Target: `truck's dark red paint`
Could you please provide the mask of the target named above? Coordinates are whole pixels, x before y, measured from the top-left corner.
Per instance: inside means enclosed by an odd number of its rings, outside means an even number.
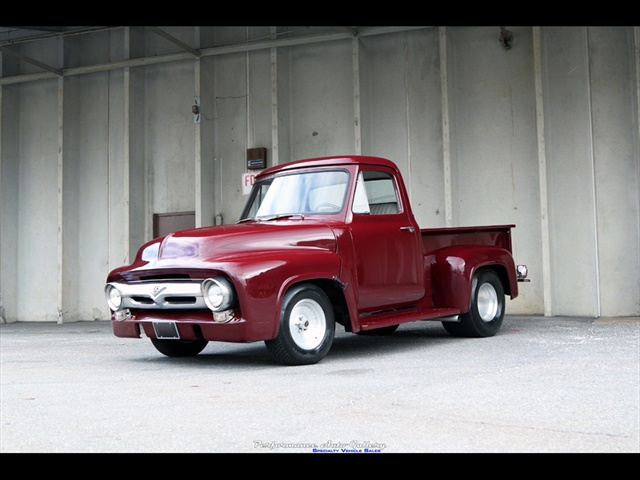
[[[434,319],[441,321],[450,334],[462,336],[492,336],[499,330],[504,314],[504,295],[518,296],[518,280],[525,280],[527,267],[516,267],[512,258],[511,225],[420,229],[414,217],[400,171],[392,161],[376,157],[350,156],[303,160],[269,168],[259,174],[239,223],[180,231],[142,245],[132,264],[112,270],[107,279],[106,293],[112,313],[113,332],[117,337],[140,337],[143,331],[161,353],[171,356],[196,355],[211,341],[245,342],[264,341],[277,362],[296,365],[314,363],[326,356],[333,342],[335,323],[341,324],[347,332],[364,334],[391,333],[401,323]],[[209,306],[221,300],[222,306]]]

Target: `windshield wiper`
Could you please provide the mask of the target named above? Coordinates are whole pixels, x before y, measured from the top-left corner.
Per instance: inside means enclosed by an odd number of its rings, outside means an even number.
[[[249,221],[264,222],[272,221],[289,218],[294,217],[300,217],[301,220],[304,220],[304,215],[299,213],[293,213],[289,214],[281,214],[269,216],[254,217],[242,219],[236,222],[237,224],[244,223]]]
[[[299,213],[293,213],[289,214],[282,214],[276,215],[269,217],[264,217],[259,220],[266,221],[271,221],[289,218],[294,217],[300,217],[301,220],[304,220],[304,215]]]

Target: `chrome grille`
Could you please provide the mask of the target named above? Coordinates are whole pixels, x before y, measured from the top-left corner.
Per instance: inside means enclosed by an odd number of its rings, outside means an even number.
[[[132,284],[113,282],[111,283],[121,292],[122,298],[122,304],[121,309],[133,308],[156,309],[207,309],[206,305],[202,296],[201,287],[201,283],[185,282],[144,282]]]

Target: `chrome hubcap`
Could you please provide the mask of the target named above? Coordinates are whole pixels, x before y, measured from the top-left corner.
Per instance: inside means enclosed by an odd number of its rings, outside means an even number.
[[[479,287],[477,298],[477,307],[480,318],[485,322],[490,322],[497,316],[499,308],[498,296],[496,290],[490,283],[485,283]]]
[[[307,350],[317,348],[322,342],[324,338],[326,330],[326,322],[324,312],[320,304],[310,299],[304,299],[295,304],[291,313],[291,321],[289,327],[291,337],[298,347]]]

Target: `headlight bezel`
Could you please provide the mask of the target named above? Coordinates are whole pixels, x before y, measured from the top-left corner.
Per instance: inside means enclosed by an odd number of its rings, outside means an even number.
[[[105,287],[105,295],[107,303],[110,309],[115,312],[119,310],[122,306],[123,301],[122,297],[122,293],[114,284],[108,283]]]
[[[227,278],[220,276],[215,276],[205,279],[202,283],[201,289],[203,298],[206,305],[212,312],[221,312],[229,310],[235,306],[237,299],[233,285]]]

